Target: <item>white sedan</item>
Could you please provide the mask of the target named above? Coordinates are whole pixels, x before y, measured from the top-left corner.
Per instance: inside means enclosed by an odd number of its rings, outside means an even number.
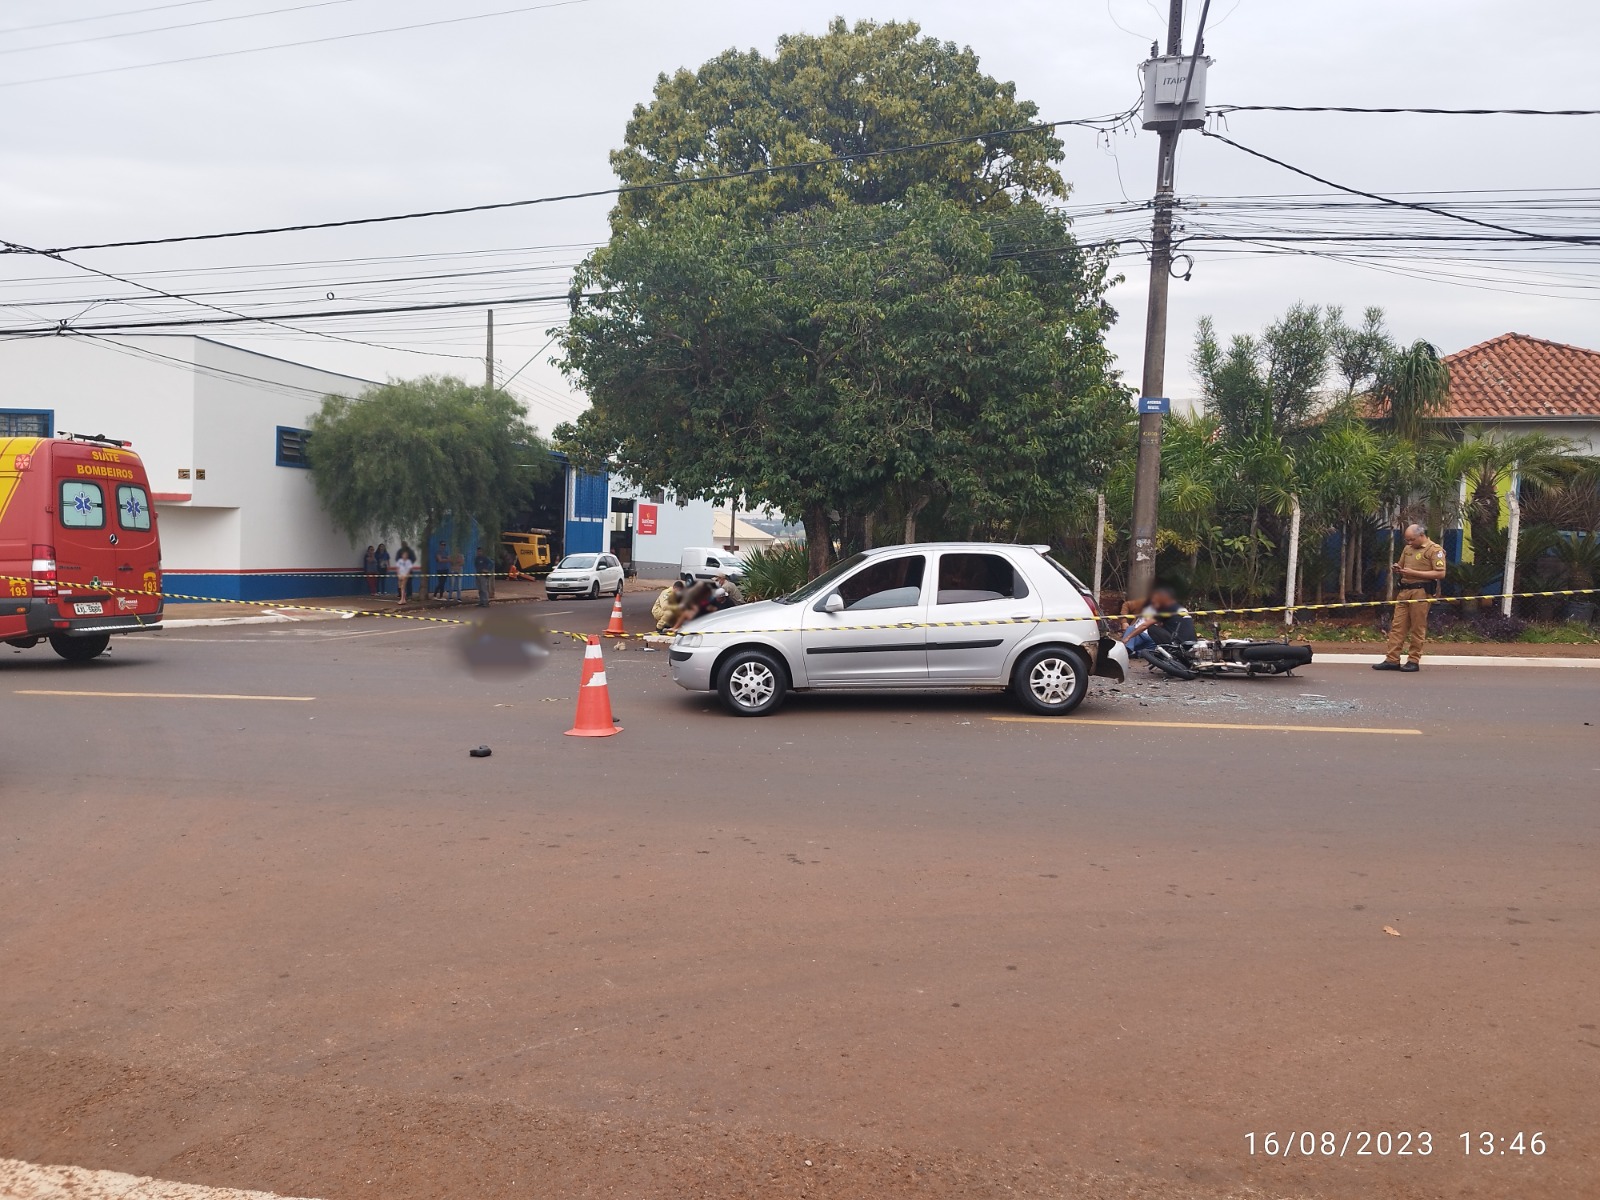
[[[1129,662],[1126,647],[1104,635],[1090,590],[1047,553],[1049,547],[976,543],[921,543],[876,549],[852,556],[797,591],[780,599],[730,608],[690,621],[675,637],[668,654],[672,678],[685,689],[716,692],[733,714],[756,717],[776,710],[790,690],[853,689],[1005,688],[1032,712],[1049,715],[1070,714],[1084,698],[1090,674],[1121,680]]]
[[[619,596],[623,593],[625,575],[622,565],[614,555],[585,553],[568,555],[557,564],[545,581],[547,599],[581,596],[596,600],[601,594]]]

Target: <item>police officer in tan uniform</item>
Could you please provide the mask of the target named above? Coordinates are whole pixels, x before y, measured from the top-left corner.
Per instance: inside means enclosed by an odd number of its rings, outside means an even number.
[[[1411,524],[1405,531],[1405,548],[1393,568],[1396,577],[1397,591],[1385,661],[1374,665],[1375,670],[1415,672],[1419,670],[1426,633],[1429,600],[1438,594],[1446,572],[1446,560],[1443,548],[1429,538],[1421,525]],[[1409,660],[1402,665],[1401,659],[1409,641]]]

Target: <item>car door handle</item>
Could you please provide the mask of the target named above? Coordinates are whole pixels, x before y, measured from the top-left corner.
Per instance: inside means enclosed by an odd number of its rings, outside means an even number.
[[[1010,619],[1014,622],[1020,622],[1029,620],[1033,614],[1025,613],[1020,613],[1018,614],[1013,614]]]

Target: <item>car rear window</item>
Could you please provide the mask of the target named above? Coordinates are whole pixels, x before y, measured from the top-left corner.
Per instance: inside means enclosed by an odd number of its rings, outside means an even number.
[[[117,507],[119,524],[123,529],[144,531],[151,529],[151,516],[150,503],[145,490],[141,487],[130,485],[122,485],[117,488]]]
[[[1080,594],[1089,598],[1091,594],[1089,587],[1080,580],[1052,556],[1046,554],[1041,556],[1048,564],[1069,581]]]
[[[1000,555],[985,553],[945,553],[940,557],[937,603],[941,605],[977,603],[1026,597],[1029,593],[1026,582],[1010,560]]]
[[[61,524],[68,528],[104,528],[105,520],[103,491],[98,484],[76,480],[62,480],[60,487],[60,512]]]

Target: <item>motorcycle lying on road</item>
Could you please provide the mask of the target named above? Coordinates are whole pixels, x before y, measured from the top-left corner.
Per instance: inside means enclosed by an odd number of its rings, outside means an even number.
[[[1307,665],[1312,661],[1312,648],[1306,644],[1291,644],[1287,640],[1271,641],[1224,637],[1219,624],[1213,623],[1213,637],[1184,641],[1168,641],[1137,651],[1133,656],[1142,659],[1154,669],[1181,680],[1230,675],[1292,675],[1296,668]]]

